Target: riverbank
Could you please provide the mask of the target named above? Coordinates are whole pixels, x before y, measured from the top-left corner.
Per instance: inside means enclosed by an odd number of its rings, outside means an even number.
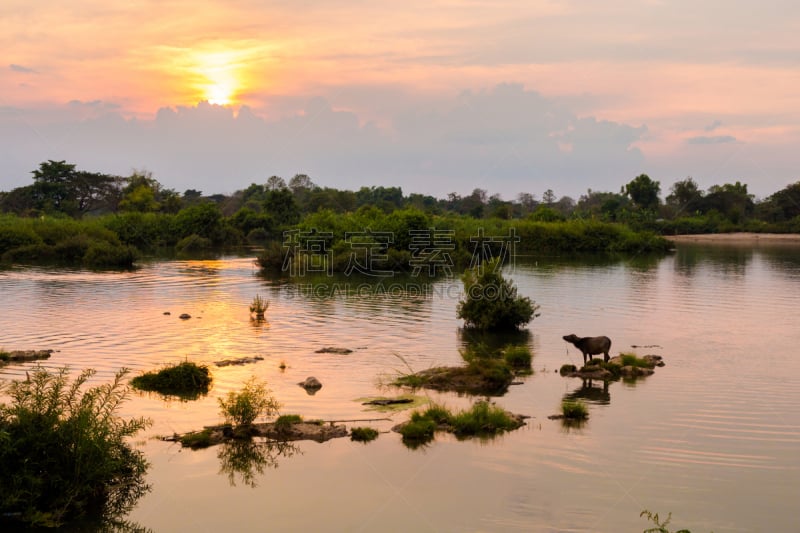
[[[731,244],[787,244],[800,245],[800,234],[753,233],[738,232],[736,233],[695,234],[664,236],[667,240],[677,243],[708,243]]]

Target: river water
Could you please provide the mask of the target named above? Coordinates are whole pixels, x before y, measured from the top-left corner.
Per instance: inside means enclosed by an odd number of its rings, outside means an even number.
[[[227,257],[217,260],[151,261],[130,272],[96,272],[29,267],[0,270],[0,347],[7,349],[56,348],[44,367],[97,368],[96,382],[108,381],[121,366],[135,374],[187,359],[211,365],[215,382],[210,394],[195,401],[168,400],[135,392],[121,414],[149,416],[155,424],[136,440],[152,464],[147,478],[153,487],[127,518],[154,531],[640,531],[651,525],[638,515],[645,509],[674,517],[670,527],[704,531],[800,531],[800,392],[800,246],[735,246],[682,244],[668,256],[613,258],[517,257],[511,275],[522,293],[538,302],[542,314],[529,325],[534,373],[493,401],[510,411],[531,416],[524,428],[491,440],[460,440],[441,434],[429,446],[409,450],[389,428],[409,417],[407,411],[388,415],[367,411],[358,398],[395,394],[381,385],[399,371],[462,363],[459,350],[468,342],[455,315],[461,282],[447,278],[417,289],[407,280],[384,279],[380,285],[355,278],[335,278],[307,284],[260,277],[251,257]],[[217,399],[252,376],[266,380],[285,412],[329,420],[391,418],[347,425],[371,426],[385,433],[367,446],[339,438],[324,443],[300,442],[286,449],[263,450],[257,462],[218,447],[194,452],[155,438],[220,422]],[[662,355],[667,366],[636,382],[587,383],[557,374],[562,363],[581,363],[581,354],[560,338],[567,334],[611,336],[612,351]],[[567,427],[549,418],[567,395],[587,400],[591,417],[582,427]],[[247,307],[257,293],[270,300],[267,323],[253,323]],[[472,398],[430,393],[432,399],[455,409],[468,406]],[[244,366],[215,367],[214,360],[256,356],[264,360]],[[19,379],[32,364],[0,367],[2,379]],[[296,384],[312,374],[324,384],[313,396]],[[350,348],[350,355],[315,353],[325,345]]]

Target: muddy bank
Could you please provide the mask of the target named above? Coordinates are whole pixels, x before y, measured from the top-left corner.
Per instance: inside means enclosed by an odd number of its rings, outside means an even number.
[[[672,236],[665,235],[664,238],[675,243],[704,243],[727,244],[777,244],[800,245],[800,234],[782,234],[760,233],[750,233],[740,232],[738,233],[704,234],[676,235]]]

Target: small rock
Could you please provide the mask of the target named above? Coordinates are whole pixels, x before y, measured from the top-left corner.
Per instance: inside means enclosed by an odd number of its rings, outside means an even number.
[[[163,316],[164,315],[168,316],[172,314],[171,313],[170,311],[167,311],[163,312]]]
[[[213,362],[217,367],[223,367],[233,365],[242,365],[251,363],[255,363],[264,359],[263,357],[259,356],[253,357],[244,357],[236,359],[227,359]]]
[[[191,315],[187,313],[184,313],[180,315],[179,318],[183,320],[186,320],[191,318]]]
[[[345,348],[335,347],[323,347],[314,353],[324,353],[343,354],[341,355],[352,353],[353,350]]]
[[[303,382],[297,383],[301,386],[308,390],[316,390],[321,388],[322,386],[321,382],[316,378],[312,376],[306,378]]]

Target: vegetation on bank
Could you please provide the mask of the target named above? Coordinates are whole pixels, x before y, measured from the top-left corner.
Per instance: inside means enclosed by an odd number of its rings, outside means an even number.
[[[128,512],[139,498],[149,490],[144,478],[148,465],[142,453],[131,446],[128,440],[151,423],[145,418],[121,419],[118,411],[127,398],[129,389],[124,385],[126,370],[119,371],[112,383],[86,388],[86,383],[95,373],[87,369],[71,382],[66,368],[54,372],[38,367],[30,371],[27,380],[13,382],[3,387],[11,402],[0,404],[0,523],[8,522],[31,526],[53,527],[88,517],[111,520]]]
[[[193,362],[185,361],[180,363],[166,366],[160,370],[146,373],[131,379],[131,386],[140,390],[157,392],[164,395],[173,395],[188,399],[193,399],[208,393],[212,380],[209,368],[205,365],[199,365]]]
[[[310,254],[323,262],[316,266],[324,271],[344,272],[370,270],[374,273],[400,271],[437,274],[452,267],[460,269],[492,257],[508,257],[509,245],[518,253],[589,252],[660,252],[671,246],[660,235],[741,231],[768,232],[800,232],[800,182],[794,183],[758,202],[740,181],[713,186],[704,192],[691,177],[674,183],[663,202],[661,184],[643,173],[622,186],[620,193],[588,191],[577,200],[546,190],[540,199],[527,191],[508,201],[479,188],[466,197],[453,192],[443,199],[417,194],[404,195],[400,187],[363,187],[356,192],[316,186],[307,175],[299,174],[287,182],[276,176],[227,196],[188,189],[182,193],[163,187],[151,174],[138,172],[122,177],[83,171],[64,161],[49,160],[33,171],[33,183],[0,194],[0,261],[7,263],[52,262],[93,267],[129,267],[140,254],[169,249],[179,254],[203,253],[226,246],[249,243],[265,245],[258,261],[265,270],[284,270],[306,264]],[[319,248],[303,248],[310,240]]]

